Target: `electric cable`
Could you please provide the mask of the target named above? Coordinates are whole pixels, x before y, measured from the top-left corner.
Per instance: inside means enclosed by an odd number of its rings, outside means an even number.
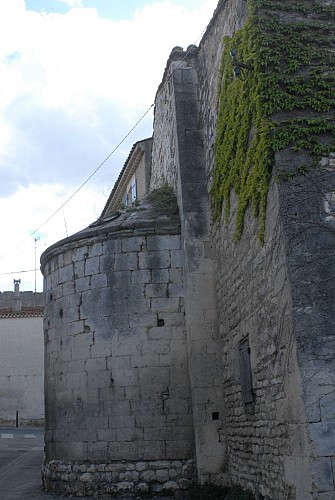
[[[62,204],[57,210],[56,210],[43,222],[33,231],[28,234],[31,236],[33,236],[62,210],[64,211],[64,206],[68,204],[78,193],[103,166],[118,149],[130,135],[135,129],[143,120],[155,105],[156,101],[150,105],[137,121],[130,129],[126,135],[121,139],[111,152],[85,180]],[[208,26],[206,27],[197,38],[193,45],[190,45],[184,56],[176,67],[175,69],[179,69],[193,48],[203,36]],[[167,77],[163,85],[165,85],[169,82],[172,77],[172,71]],[[13,252],[10,250],[4,255],[0,256],[0,260],[4,259],[9,254]],[[26,240],[26,237],[23,241],[14,247],[16,248],[20,247]],[[17,273],[30,272],[35,272],[35,270],[30,270],[26,271],[18,271]],[[0,273],[0,275],[13,274],[17,272],[10,272],[8,273]],[[67,233],[67,227],[66,230]]]

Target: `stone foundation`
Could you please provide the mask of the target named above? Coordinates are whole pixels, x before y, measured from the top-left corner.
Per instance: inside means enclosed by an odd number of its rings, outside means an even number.
[[[53,460],[44,464],[42,470],[43,485],[46,491],[59,495],[92,496],[96,497],[110,495],[111,497],[127,495],[132,496],[149,493],[159,493],[168,494],[187,489],[195,480],[196,468],[193,460],[173,460],[129,462],[100,462],[94,463],[82,461],[75,461]]]

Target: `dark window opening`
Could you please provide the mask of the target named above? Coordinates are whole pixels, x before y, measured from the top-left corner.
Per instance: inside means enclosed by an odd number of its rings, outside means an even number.
[[[219,420],[219,412],[213,412],[212,414],[212,418],[213,422],[215,420]]]

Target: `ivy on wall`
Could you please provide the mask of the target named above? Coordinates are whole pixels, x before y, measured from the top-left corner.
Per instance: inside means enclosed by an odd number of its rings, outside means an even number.
[[[215,167],[213,175],[212,196],[214,219],[220,220],[223,206],[224,218],[227,223],[230,212],[230,194],[233,189],[238,197],[235,233],[235,240],[242,235],[245,211],[249,205],[253,206],[254,215],[260,218],[259,236],[262,242],[264,238],[267,193],[275,152],[288,147],[298,151],[304,151],[315,157],[327,154],[335,149],[334,96],[335,70],[334,52],[331,48],[335,23],[335,7],[317,0],[311,5],[311,0],[299,0],[292,2],[273,0],[248,0],[248,18],[243,28],[231,38],[225,38],[219,77],[219,108],[215,149]],[[231,53],[232,48],[237,50],[237,60],[247,64],[251,69],[242,69],[242,79],[234,77]]]

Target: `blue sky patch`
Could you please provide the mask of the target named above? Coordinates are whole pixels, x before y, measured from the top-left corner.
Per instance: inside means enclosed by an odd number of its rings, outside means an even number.
[[[58,0],[25,0],[27,10],[39,12],[44,12],[48,14],[53,13],[65,14],[71,9],[63,3]]]
[[[82,6],[85,8],[92,8],[96,9],[100,17],[116,20],[127,19],[132,19],[135,10],[143,8],[147,4],[153,3],[147,0],[129,0],[125,1],[115,0],[82,0]],[[72,8],[59,0],[25,0],[27,10],[39,12],[66,14]]]

